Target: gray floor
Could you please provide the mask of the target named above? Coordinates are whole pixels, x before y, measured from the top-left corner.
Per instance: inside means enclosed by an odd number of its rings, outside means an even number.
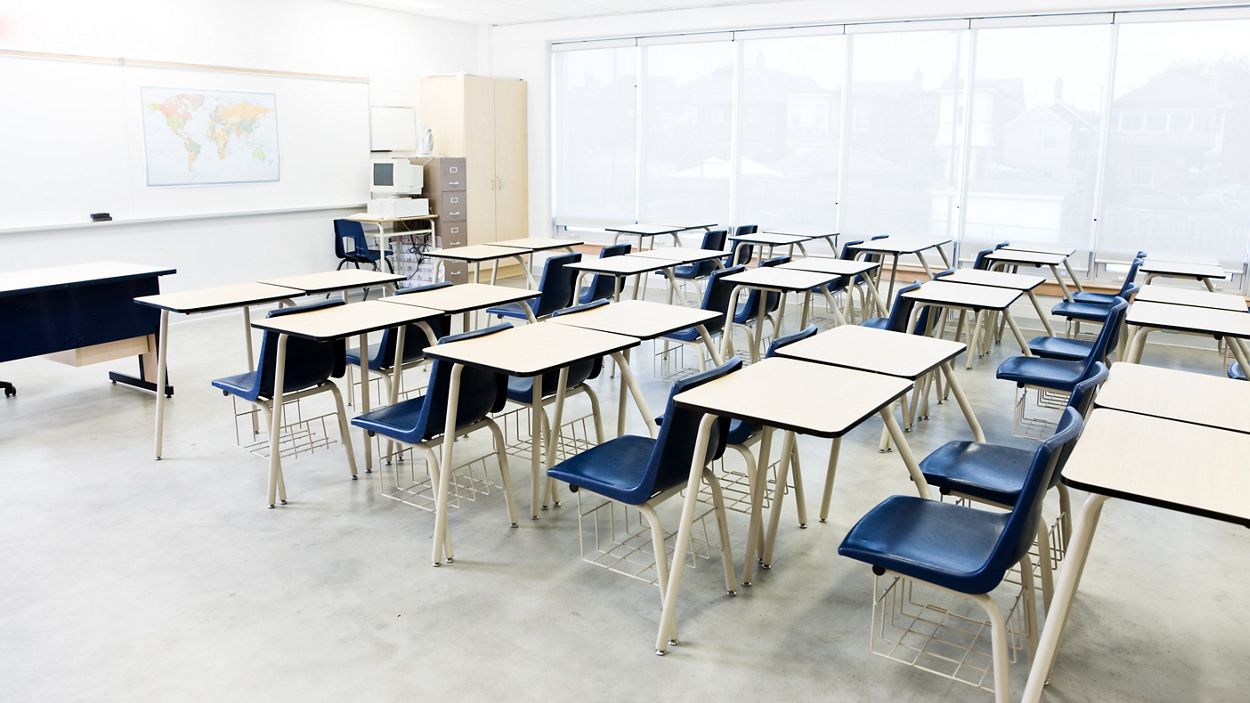
[[[679,614],[683,643],[664,659],[653,655],[659,590],[580,562],[576,501],[508,530],[499,492],[451,514],[458,562],[435,570],[429,562],[433,515],[380,497],[372,476],[349,481],[340,445],[287,462],[288,507],[265,509],[266,462],[236,447],[229,401],[208,386],[212,377],[244,371],[237,315],[179,322],[171,335],[171,374],[178,393],[169,406],[165,461],[150,457],[154,399],[105,381],[105,366],[74,369],[38,359],[0,365],[0,377],[18,382],[21,395],[0,402],[4,518],[0,525],[0,697],[7,701],[124,700],[503,700],[715,700],[984,700],[992,695],[868,653],[873,578],[867,566],[836,556],[837,544],[857,518],[886,495],[913,493],[897,455],[876,452],[880,421],[868,422],[845,442],[829,524],[816,524],[827,442],[800,440],[812,525],[800,531],[787,504],[775,567],[734,598],[724,597],[718,561],[701,562],[684,583]],[[1048,697],[1050,701],[1245,700],[1250,603],[1241,585],[1250,580],[1250,541],[1242,528],[1112,501],[1102,522]],[[993,368],[1012,351],[1006,343],[962,377],[991,441],[1009,441],[1013,387],[993,379]],[[909,437],[918,455],[969,433],[956,407],[942,404]],[[1150,348],[1147,360],[1219,372],[1215,353]],[[636,353],[635,366],[657,411],[666,386],[652,378],[649,350]],[[521,506],[528,503],[528,464],[512,462]],[[614,420],[614,385],[600,378],[610,429]],[[745,517],[731,513],[731,530],[740,559]],[[1023,690],[1026,663],[1011,672],[1014,698]]]

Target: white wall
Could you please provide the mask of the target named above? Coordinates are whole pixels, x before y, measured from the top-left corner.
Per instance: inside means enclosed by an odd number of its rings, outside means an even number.
[[[419,105],[419,77],[426,74],[481,71],[480,27],[327,0],[4,0],[0,5],[0,49],[114,57],[368,77],[372,104]],[[325,211],[143,224],[116,224],[96,229],[86,228],[0,234],[0,271],[108,258],[175,266],[180,274],[166,280],[166,291],[251,280],[268,275],[334,268],[330,220],[342,212]]]
[[[1232,1],[1142,0],[915,0],[798,0],[664,12],[650,12],[591,19],[544,22],[495,27],[490,31],[489,69],[492,74],[522,78],[529,82],[529,138],[530,236],[551,236],[550,106],[551,102],[549,44],[556,41],[637,36],[655,34],[775,27],[811,24],[956,17],[1017,15],[1045,12],[1099,11],[1238,4]]]

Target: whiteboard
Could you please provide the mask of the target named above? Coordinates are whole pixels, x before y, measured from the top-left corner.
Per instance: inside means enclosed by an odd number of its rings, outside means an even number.
[[[415,108],[403,106],[371,106],[371,149],[375,151],[417,151],[416,120]]]
[[[0,113],[0,229],[84,223],[91,213],[108,212],[117,221],[363,204],[369,197],[369,103],[367,82],[241,72],[143,66],[8,56],[0,56],[0,85],[4,86],[5,108]],[[145,87],[271,93],[276,96],[281,167],[279,180],[273,182],[152,187],[146,181],[140,90]]]

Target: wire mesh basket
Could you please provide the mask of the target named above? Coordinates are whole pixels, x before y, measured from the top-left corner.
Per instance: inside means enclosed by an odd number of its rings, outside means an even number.
[[[329,447],[338,441],[331,436],[331,428],[337,434],[337,417],[334,411],[313,415],[307,415],[308,410],[304,404],[307,399],[294,399],[283,403],[278,445],[280,456],[284,459],[298,456]],[[267,459],[271,453],[270,429],[264,413],[250,404],[231,396],[236,443],[251,454]]]
[[[585,562],[648,584],[659,586],[653,543],[649,523],[638,509],[600,498],[585,491],[578,491],[579,540],[581,559]],[[694,518],[687,567],[696,569],[698,560],[707,560],[717,553],[720,547],[715,525],[710,530],[706,520],[714,518],[712,505],[699,500]],[[676,531],[664,533],[665,560],[670,560],[675,549],[676,535]],[[677,524],[677,516],[673,515],[668,524]]]

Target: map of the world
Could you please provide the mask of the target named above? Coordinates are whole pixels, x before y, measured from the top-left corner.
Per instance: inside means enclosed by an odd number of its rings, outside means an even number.
[[[192,185],[271,181],[279,181],[279,158],[275,95],[271,93],[211,91],[143,87],[141,91],[147,182],[149,186]]]

